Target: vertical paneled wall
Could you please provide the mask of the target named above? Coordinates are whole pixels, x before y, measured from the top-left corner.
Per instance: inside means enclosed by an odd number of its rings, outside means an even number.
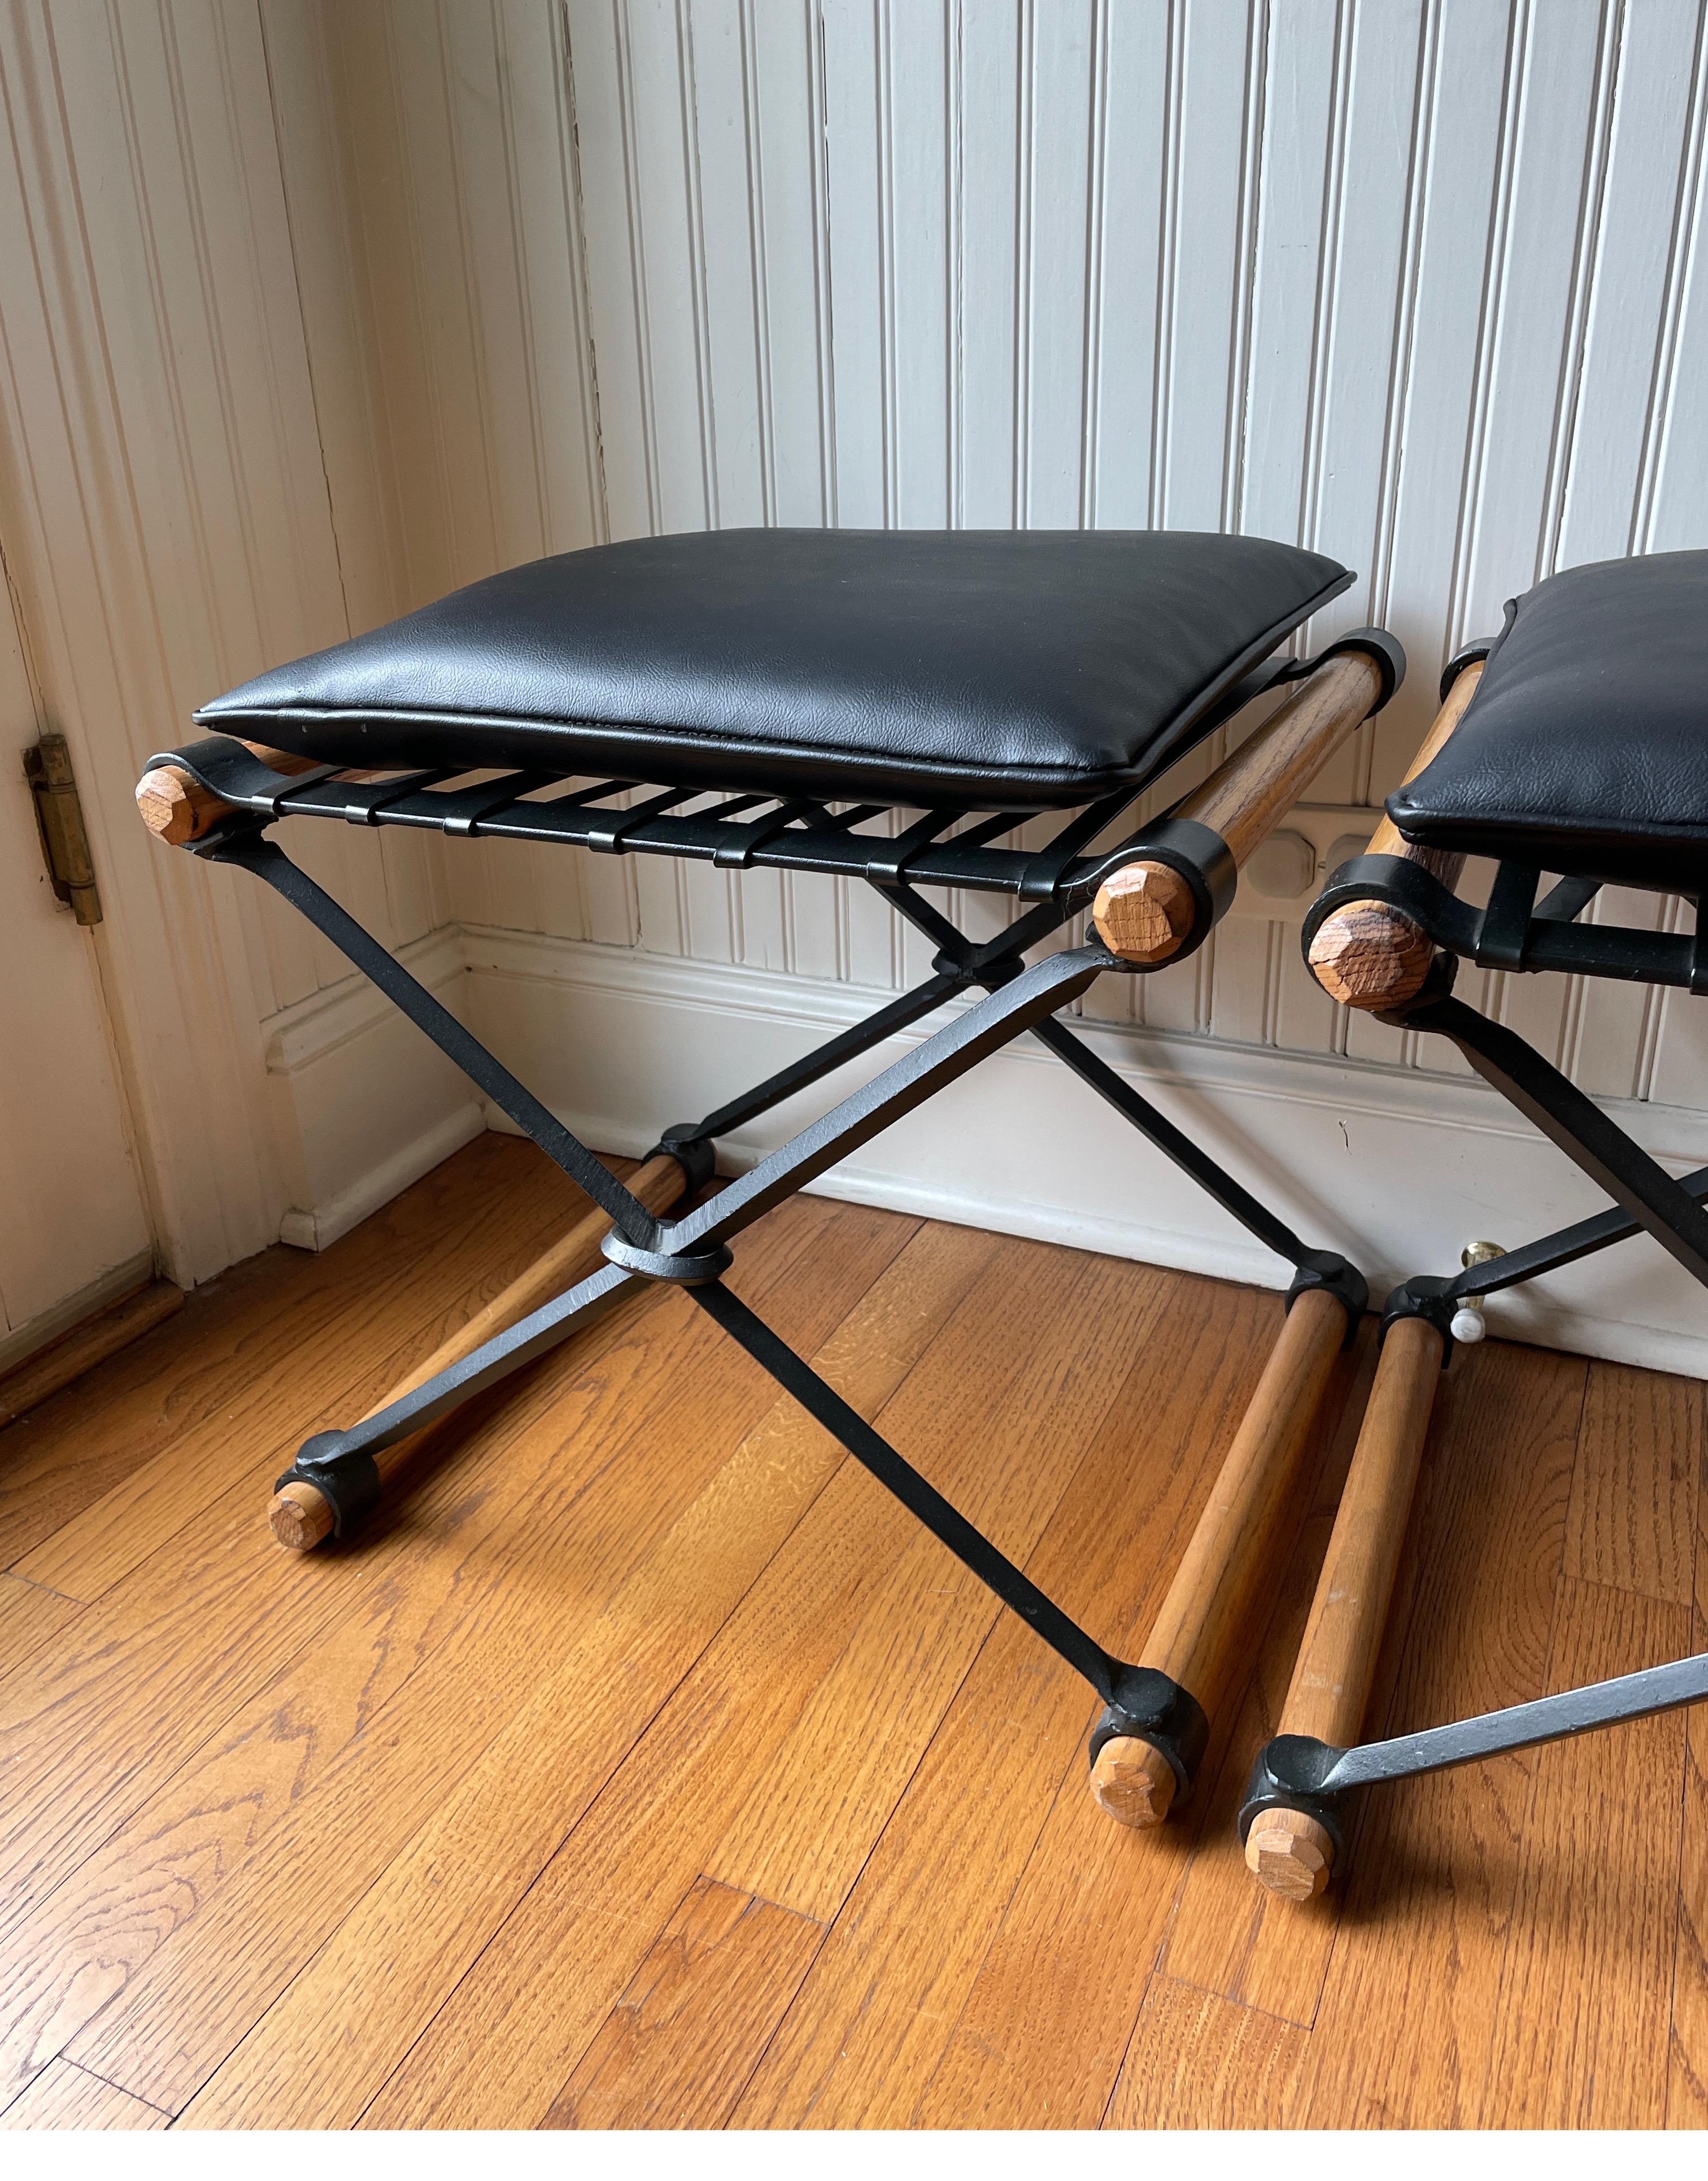
[[[1413,661],[1408,688],[1315,791],[1325,802],[1379,802],[1424,731],[1441,663],[1461,639],[1497,627],[1504,599],[1558,565],[1708,541],[1701,0],[343,0],[309,14],[337,123],[389,466],[399,590],[413,599],[525,555],[652,531],[751,523],[1220,527],[1296,539],[1346,560],[1361,580],[1306,641],[1369,619],[1393,627]],[[843,893],[646,865],[570,875],[510,848],[449,859],[450,900],[465,920],[883,986],[914,973],[913,948],[883,913]],[[1091,1004],[1167,1030],[1415,1065],[1396,1034],[1336,1012],[1303,975],[1293,929],[1242,918],[1176,975],[1105,991]],[[1702,1040],[1689,1006],[1619,990],[1489,980],[1486,998],[1599,1091],[1694,1104]],[[1642,897],[1609,895],[1600,914],[1625,919],[1674,913]],[[303,10],[268,0],[269,36],[300,36]]]
[[[1314,791],[1328,804],[1379,803],[1424,732],[1441,660],[1541,573],[1585,559],[1708,543],[1708,240],[1704,236],[1705,0],[9,0],[0,22],[9,142],[0,519],[43,696],[102,779],[98,850],[127,908],[107,941],[139,1108],[193,1270],[273,1229],[281,1194],[322,1240],[429,1164],[481,1116],[347,980],[339,959],[225,875],[150,854],[122,808],[137,763],[219,686],[524,557],[658,530],[750,524],[1221,527],[1296,539],[1342,558],[1361,579],[1304,641],[1369,620],[1392,627],[1413,658],[1409,686]],[[326,881],[593,1128],[666,1094],[659,1056],[719,1035],[730,1068],[761,1019],[795,1046],[923,969],[919,945],[868,894],[754,875],[323,829],[298,846]],[[1420,1128],[1452,1126],[1464,1201],[1430,1245],[1444,1247],[1517,1152],[1441,1055],[1336,1013],[1298,965],[1296,927],[1244,914],[1180,971],[1093,994],[1123,1065],[1236,1087],[1260,1163],[1302,1172],[1293,1145],[1355,1090],[1405,1160]],[[1638,990],[1489,978],[1473,986],[1598,1094],[1649,1102],[1650,1140],[1683,1156],[1702,1133],[1708,1010]],[[1104,1188],[1091,1156],[1039,1171],[994,1217],[1165,1254],[1184,1210],[1053,1215]],[[1673,904],[1610,893],[1601,914],[1673,919]],[[1408,1270],[1422,1199],[1388,1220]],[[990,1144],[955,1205],[977,1217]],[[1386,1251],[1380,1205],[1343,1211]],[[1345,1196],[1326,1166],[1309,1178],[1319,1201]],[[1053,1076],[1033,1134],[1056,1127]],[[276,1095],[259,1085],[261,1019]]]

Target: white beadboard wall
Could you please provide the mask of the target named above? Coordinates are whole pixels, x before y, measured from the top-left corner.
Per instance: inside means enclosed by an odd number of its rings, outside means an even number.
[[[1345,559],[1361,580],[1305,641],[1369,620],[1395,629],[1413,662],[1408,688],[1313,791],[1326,804],[1377,803],[1424,731],[1443,659],[1541,574],[1583,560],[1705,543],[1704,8],[1686,0],[345,0],[315,11],[267,0],[266,16],[300,263],[329,224],[296,218],[322,172],[301,115],[335,113],[346,277],[303,284],[317,389],[356,384],[385,421],[399,595],[419,599],[504,562],[613,537],[734,524],[1221,527],[1297,539]],[[924,971],[921,947],[875,902],[845,886],[486,847],[442,859],[481,1024],[600,1141],[624,1148]],[[1594,1200],[1446,1054],[1335,1010],[1303,972],[1294,923],[1242,914],[1176,974],[1102,986],[1085,1003],[1103,1049],[1169,1102],[1207,1099],[1229,1156],[1381,1277],[1445,1262],[1475,1232],[1510,1241]],[[1262,1279],[1274,1271],[1042,1064],[1017,1056],[866,1151],[835,1184],[858,1194]],[[1665,1154],[1705,1157],[1705,1009],[1620,987],[1472,976],[1468,994],[1523,1030]],[[1708,1369],[1697,1298],[1643,1245],[1500,1311],[1512,1328]],[[1674,904],[1608,894],[1601,915],[1672,919]],[[312,1052],[314,1002],[288,1030]],[[366,373],[348,367],[353,314]]]
[[[1411,683],[1313,791],[1325,805],[1379,803],[1424,732],[1441,660],[1541,573],[1587,559],[1708,543],[1704,0],[129,0],[120,8],[47,7],[114,50],[210,45],[244,96],[252,168],[264,96],[278,175],[239,204],[193,150],[232,102],[172,59],[186,215],[147,205],[171,251],[235,222],[257,263],[287,230],[296,315],[269,293],[273,378],[312,398],[263,408],[219,308],[185,282],[158,320],[213,327],[212,376],[180,403],[197,461],[244,481],[264,526],[300,501],[295,591],[207,538],[213,593],[266,604],[213,614],[222,641],[173,677],[152,738],[174,740],[190,702],[259,664],[372,623],[510,561],[647,531],[750,524],[1223,527],[1300,540],[1343,559],[1361,579],[1306,640],[1377,620],[1406,643]],[[317,868],[600,1143],[627,1149],[922,973],[921,949],[871,897],[783,877],[340,832],[310,849]],[[1336,1011],[1302,971],[1294,923],[1244,912],[1177,973],[1102,985],[1086,1002],[1099,1047],[1175,1113],[1201,1106],[1228,1160],[1381,1278],[1446,1262],[1474,1233],[1511,1242],[1595,1198],[1446,1055]],[[1041,1058],[1017,1052],[865,1151],[835,1185],[882,1200],[1262,1280],[1270,1267]],[[272,1084],[290,1239],[323,1241],[432,1160],[477,1118],[318,946],[249,901],[234,908]],[[1603,984],[1469,977],[1467,994],[1523,1030],[1670,1160],[1708,1161],[1708,1008]],[[1512,1330],[1708,1372],[1699,1297],[1643,1242],[1499,1310]],[[279,497],[245,451],[264,426],[305,482]],[[1674,906],[1624,893],[1600,914],[1671,919]],[[199,415],[228,417],[222,456]]]

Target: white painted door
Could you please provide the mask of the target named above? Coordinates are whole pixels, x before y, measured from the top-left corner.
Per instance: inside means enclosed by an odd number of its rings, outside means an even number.
[[[29,1353],[81,1316],[149,1273],[152,1236],[102,994],[96,942],[56,897],[43,864],[21,752],[38,737],[38,720],[10,603],[0,606],[0,1369]]]

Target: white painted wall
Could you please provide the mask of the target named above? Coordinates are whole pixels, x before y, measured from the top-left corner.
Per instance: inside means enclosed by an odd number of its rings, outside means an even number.
[[[1708,275],[1703,231],[1704,19],[1692,0],[222,0],[226,52],[262,54],[324,492],[306,534],[331,544],[339,591],[291,632],[274,619],[207,664],[206,687],[520,558],[645,531],[748,522],[1231,527],[1310,543],[1362,571],[1309,642],[1366,619],[1393,627],[1413,656],[1411,686],[1314,791],[1331,807],[1378,803],[1423,732],[1441,660],[1541,572],[1590,558],[1708,542]],[[802,880],[340,835],[316,851],[333,887],[411,952],[599,1142],[625,1149],[702,1101],[675,1068],[697,1058],[708,1102],[752,1067],[920,973],[917,947],[873,902]],[[1230,1157],[1382,1275],[1445,1263],[1474,1230],[1509,1241],[1593,1200],[1446,1055],[1336,1011],[1303,974],[1292,924],[1244,913],[1187,967],[1091,995],[1103,1048],[1176,1109],[1208,1096]],[[1075,1085],[1018,1056],[868,1151],[844,1185],[890,1200],[1261,1278],[1269,1269],[1100,1122]],[[251,906],[239,908],[295,1239],[333,1234],[474,1123],[462,1092],[417,1065],[323,954]],[[1470,977],[1467,993],[1527,1032],[1669,1157],[1708,1159],[1707,1009],[1604,984]],[[1634,1244],[1508,1324],[1708,1371],[1699,1298]],[[163,0],[118,19],[189,26],[213,0]],[[379,1121],[401,1080],[410,1126],[384,1164]],[[1601,913],[1648,919],[1672,908],[1624,893]],[[277,243],[270,184],[247,217]],[[178,94],[193,140],[203,122],[194,82]]]

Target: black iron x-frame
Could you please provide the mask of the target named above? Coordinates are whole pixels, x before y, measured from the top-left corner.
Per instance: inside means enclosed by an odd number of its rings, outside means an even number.
[[[1101,855],[1087,852],[1144,783],[1073,814],[1045,848],[1029,852],[991,846],[1029,814],[938,809],[892,837],[858,831],[882,805],[835,814],[807,799],[746,796],[694,813],[695,790],[666,789],[631,800],[635,783],[609,781],[530,801],[559,783],[548,775],[515,775],[466,787],[445,770],[353,783],[328,766],[288,780],[223,737],[165,756],[239,810],[194,846],[196,853],[249,870],[300,911],[612,1218],[601,1270],[352,1429],[310,1438],[284,1478],[311,1481],[332,1506],[336,1534],[347,1537],[379,1500],[376,1455],[545,1354],[646,1278],[677,1283],[974,1574],[1088,1682],[1105,1703],[1089,1755],[1112,1735],[1143,1735],[1169,1758],[1184,1796],[1203,1757],[1207,1724],[1196,1698],[1169,1676],[1110,1654],[1015,1565],[722,1282],[732,1240],[756,1219],[989,1055],[1028,1030],[1251,1234],[1294,1268],[1287,1302],[1309,1288],[1327,1288],[1346,1308],[1349,1336],[1368,1300],[1362,1276],[1338,1254],[1312,1249],[1057,1019],[1105,971],[1132,969],[1094,940],[1027,964],[1023,956],[1088,903],[1103,875],[1140,854],[1170,864],[1188,879],[1199,913],[1187,952],[1227,908],[1235,877],[1225,843],[1202,825],[1165,815]],[[953,1000],[983,995],[785,1144],[679,1218],[658,1219],[372,936],[262,833],[276,818],[302,813],[372,823],[430,824],[450,833],[570,840],[598,851],[696,854],[722,867],[839,871],[873,884],[937,949],[930,978],[698,1122],[668,1128],[657,1149],[678,1158],[692,1185],[710,1179],[713,1143]],[[995,938],[975,943],[921,895],[919,883],[1006,892],[1031,904]],[[1284,664],[1243,683],[1223,708],[1230,713],[1264,684],[1299,670]]]

